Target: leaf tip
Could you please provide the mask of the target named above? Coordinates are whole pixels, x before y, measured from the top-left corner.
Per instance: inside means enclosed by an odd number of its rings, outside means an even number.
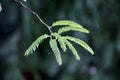
[[[75,58],[78,60],[80,60],[80,57]]]
[[[90,31],[88,29],[86,33],[88,33],[89,35]]]
[[[92,48],[88,51],[93,55],[94,55],[94,52]]]
[[[62,62],[59,62],[60,67],[62,64]]]
[[[87,29],[83,29],[85,30],[85,33],[89,34],[91,32]]]
[[[24,56],[28,56],[28,53],[25,53]]]
[[[91,54],[94,55],[94,51],[91,51]]]

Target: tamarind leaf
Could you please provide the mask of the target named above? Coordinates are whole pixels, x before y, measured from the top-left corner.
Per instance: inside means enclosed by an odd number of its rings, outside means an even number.
[[[80,28],[82,32],[89,33],[89,31],[81,25],[75,22],[68,20],[58,20],[60,21],[53,22],[52,27],[60,26],[64,26],[73,27],[70,29],[71,28],[67,29],[69,28],[64,28],[68,30],[66,31],[73,29],[71,30],[76,29],[74,30],[78,29],[80,32]],[[63,29],[62,28],[62,30],[63,30]]]
[[[39,44],[43,42],[43,40],[49,37],[49,35],[47,34],[45,34],[41,36],[36,39],[26,51],[24,55],[30,55],[28,54],[33,53],[34,50],[35,52],[36,48],[38,48]]]
[[[94,54],[94,52],[90,46],[85,42],[84,41],[77,38],[72,37],[70,36],[66,36],[65,38],[71,41],[73,41],[78,44],[82,46],[83,47],[92,54]]]
[[[80,58],[77,51],[71,43],[65,38],[64,39],[65,43],[69,48],[72,52],[78,61],[79,59],[80,61]]]
[[[54,35],[58,41],[60,45],[60,46],[64,52],[65,52],[67,48],[66,47],[65,42],[64,44],[64,40],[60,34],[56,33],[54,33]]]
[[[75,27],[66,26],[68,27],[63,27],[58,30],[59,35],[60,34],[70,31],[77,31],[85,33],[89,33],[89,31],[88,30],[84,28],[85,29],[81,28]]]
[[[52,50],[55,55],[57,61],[60,66],[62,63],[62,61],[60,51],[57,45],[57,43],[56,39],[50,39],[49,43]]]

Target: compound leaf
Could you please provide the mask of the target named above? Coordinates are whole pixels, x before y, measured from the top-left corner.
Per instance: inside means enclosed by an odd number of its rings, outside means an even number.
[[[51,48],[55,55],[57,61],[60,66],[62,63],[62,61],[60,51],[57,45],[56,39],[50,39],[50,42],[49,43]]]
[[[72,44],[66,39],[64,38],[65,43],[73,53],[77,60],[80,60],[80,58],[76,50]]]
[[[52,27],[59,26],[65,26],[74,27],[82,29],[82,31],[85,31],[86,33],[90,33],[89,32],[87,29],[83,28],[84,27],[79,24],[75,22],[67,20],[61,20],[54,22],[52,25]]]
[[[63,40],[62,36],[57,33],[54,33],[54,35],[58,41],[60,45],[60,46],[64,52],[65,52],[67,48],[66,47],[66,46],[64,42],[64,38]]]
[[[72,31],[70,30],[74,31],[77,31],[86,33],[90,33],[89,32],[87,29],[83,28],[73,27],[68,26],[66,27],[60,28],[58,31],[59,34],[61,34],[65,32]]]
[[[78,44],[85,48],[87,50],[92,54],[94,54],[93,50],[92,50],[88,44],[81,40],[73,37],[67,36],[65,38],[71,41],[73,41]]]
[[[24,55],[29,55],[29,53],[31,53],[36,50],[36,49],[43,40],[49,37],[49,35],[47,34],[45,34],[41,36],[36,39],[26,51]]]
[[[54,22],[52,25],[52,27],[58,26],[67,25],[74,26],[72,27],[78,26],[82,28],[82,26],[75,22],[68,20],[61,20]]]

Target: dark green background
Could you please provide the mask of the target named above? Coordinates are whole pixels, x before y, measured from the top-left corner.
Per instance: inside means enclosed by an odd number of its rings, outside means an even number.
[[[28,0],[25,4],[40,15],[40,16],[49,26],[53,22],[57,20],[61,20],[65,19],[74,21],[82,25],[86,28],[92,33],[88,34],[85,34],[77,32],[71,32],[67,33],[68,36],[68,34],[81,39],[85,41],[91,46],[95,53],[95,55],[92,55],[79,45],[73,43],[79,54],[82,60],[78,61],[77,61],[69,49],[68,51],[67,49],[67,53],[61,53],[63,62],[62,66],[59,66],[49,46],[49,44],[48,39],[44,41],[34,53],[26,57],[24,54],[25,51],[36,38],[45,33],[49,33],[45,26],[40,23],[39,23],[38,19],[12,0],[0,0],[1,3],[3,8],[2,12],[0,14],[0,80],[120,80],[120,0]]]

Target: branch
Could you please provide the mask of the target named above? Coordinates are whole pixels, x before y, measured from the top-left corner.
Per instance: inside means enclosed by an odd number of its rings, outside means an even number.
[[[51,31],[51,27],[44,22],[38,14],[29,8],[24,4],[20,1],[18,0],[13,0],[18,3],[27,10],[31,13],[36,16],[41,23],[47,27],[45,28],[49,28],[48,29],[52,35],[53,32]]]

